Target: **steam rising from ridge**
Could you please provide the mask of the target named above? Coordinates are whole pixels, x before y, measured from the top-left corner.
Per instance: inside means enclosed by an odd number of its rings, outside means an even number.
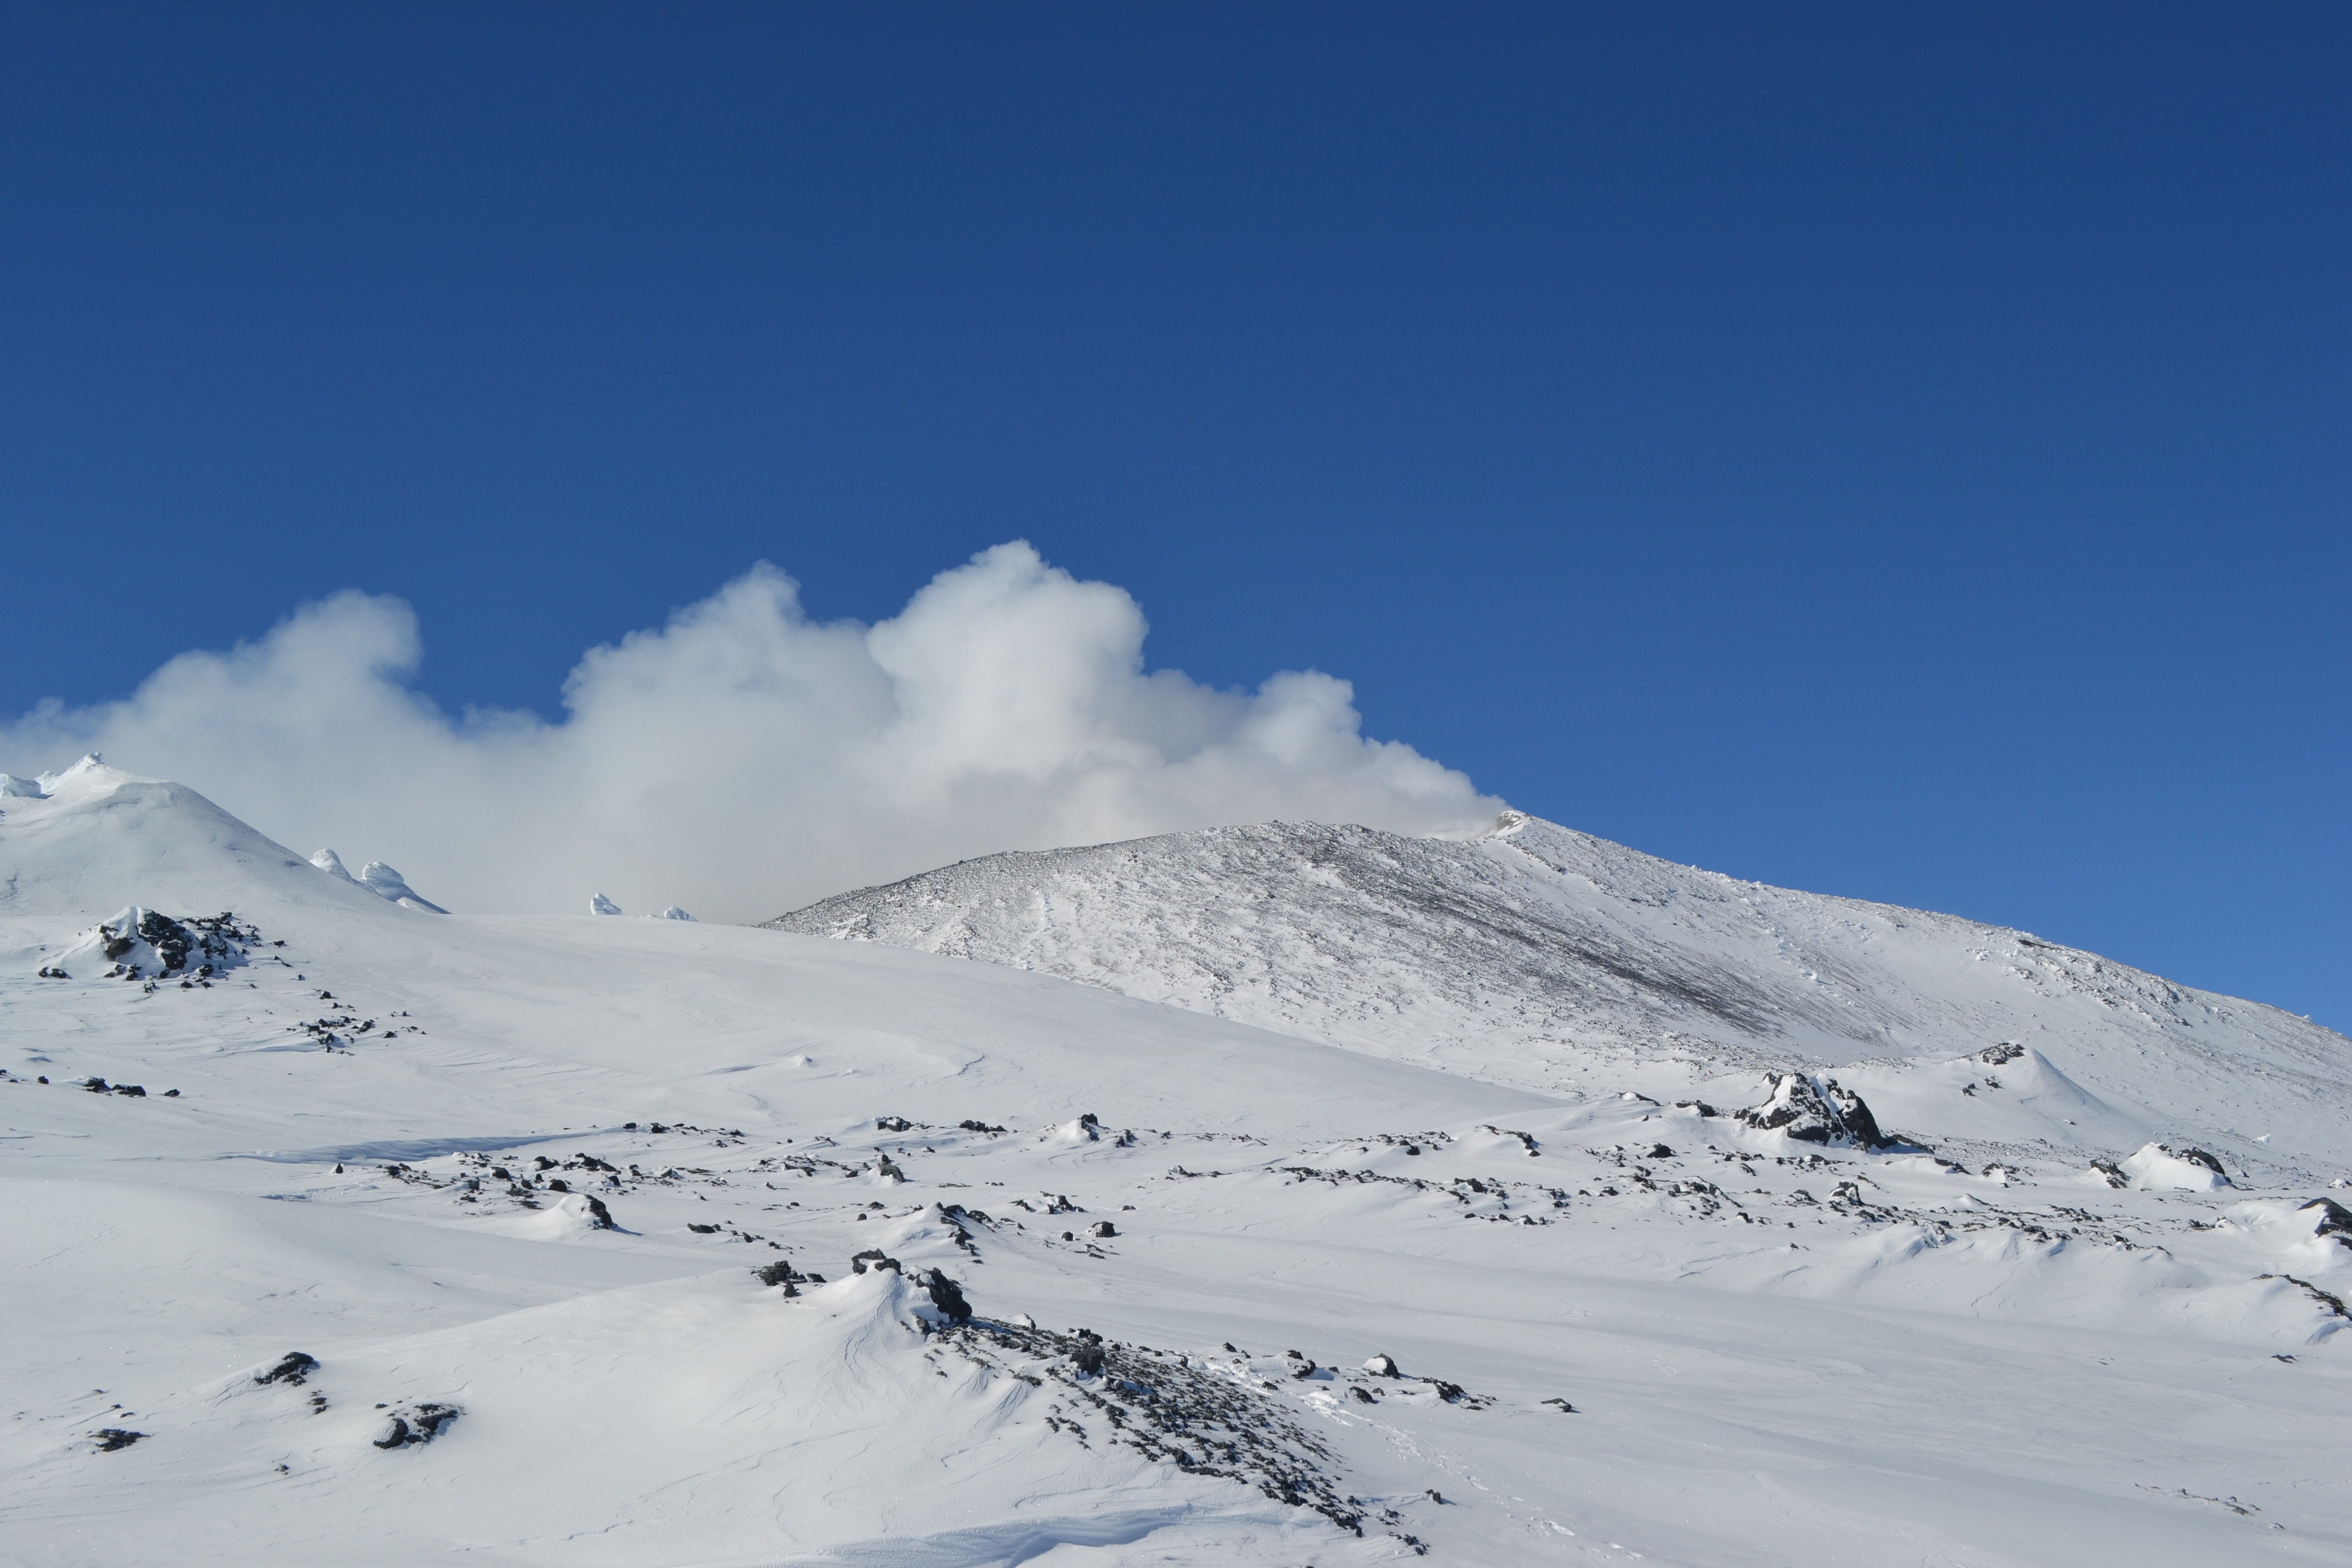
[[[1176,671],[1143,672],[1141,609],[1117,586],[1077,581],[1013,542],[935,577],[898,616],[874,626],[811,623],[790,577],[763,563],[656,629],[589,651],[566,679],[562,721],[498,710],[451,718],[404,683],[422,656],[415,614],[401,600],[348,591],[300,609],[257,643],[173,658],[126,700],[78,710],[47,703],[0,732],[10,769],[56,768],[88,749],[132,772],[185,782],[282,842],[389,859],[441,903],[472,912],[572,912],[598,887],[637,912],[677,900],[709,920],[762,919],[824,895],[999,849],[1069,845],[1278,817],[1354,822],[1412,833],[1463,833],[1488,824],[1502,804],[1405,744],[1362,739],[1349,683],[1317,672],[1279,672],[1249,695],[1207,689]]]

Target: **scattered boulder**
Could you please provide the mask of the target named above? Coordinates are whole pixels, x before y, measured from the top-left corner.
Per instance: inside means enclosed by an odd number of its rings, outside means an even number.
[[[1399,1378],[1402,1374],[1397,1363],[1392,1357],[1383,1353],[1373,1356],[1363,1363],[1365,1370],[1381,1377]]]
[[[1106,1239],[1115,1237],[1118,1234],[1114,1225],[1107,1220],[1096,1222],[1087,1228],[1089,1236],[1097,1239]]]
[[[877,1131],[905,1132],[913,1130],[914,1124],[903,1116],[888,1115],[877,1118],[875,1125]]]
[[[797,1284],[804,1282],[824,1283],[822,1275],[804,1275],[796,1270],[789,1261],[780,1260],[753,1269],[754,1276],[764,1285],[771,1287],[782,1286],[783,1296],[790,1298],[798,1297]]]
[[[600,1199],[593,1195],[584,1195],[593,1228],[615,1230],[619,1228],[607,1205]],[[562,1184],[550,1184],[556,1186]]]
[[[1553,1397],[1539,1402],[1541,1405],[1554,1408],[1560,1414],[1575,1413],[1575,1407],[1565,1398]]]
[[[868,1270],[869,1265],[873,1269],[904,1273],[898,1259],[888,1258],[879,1248],[865,1250],[854,1256],[851,1261],[853,1274],[861,1275]]]
[[[428,1443],[444,1432],[462,1413],[457,1406],[436,1403],[425,1403],[394,1411],[387,1418],[387,1424],[379,1436],[373,1440],[375,1447],[387,1450]]]
[[[1004,1127],[991,1125],[976,1120],[964,1120],[958,1124],[960,1130],[986,1134],[1003,1134],[1008,1130]]]
[[[127,1447],[149,1436],[143,1433],[118,1427],[108,1427],[92,1434],[99,1452],[112,1452]]]

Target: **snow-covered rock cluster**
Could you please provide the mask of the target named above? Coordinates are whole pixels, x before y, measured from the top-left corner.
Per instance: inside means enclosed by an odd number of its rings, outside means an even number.
[[[1869,1109],[1858,1095],[1840,1087],[1834,1079],[1819,1079],[1805,1073],[1789,1072],[1774,1077],[1769,1097],[1763,1104],[1739,1110],[1738,1119],[1762,1131],[1776,1131],[1799,1142],[1875,1149],[1891,1146],[1898,1142],[1883,1134]]]
[[[233,912],[179,920],[135,905],[98,924],[41,969],[42,978],[69,979],[77,970],[109,979],[157,980],[184,976],[198,984],[247,961],[250,944],[259,941],[258,932],[239,924]]]

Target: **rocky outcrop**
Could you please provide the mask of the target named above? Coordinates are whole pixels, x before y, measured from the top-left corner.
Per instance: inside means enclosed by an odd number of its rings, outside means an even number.
[[[1900,1142],[1884,1135],[1862,1097],[1840,1087],[1834,1079],[1818,1079],[1800,1071],[1775,1075],[1770,1096],[1764,1103],[1736,1112],[1738,1120],[1759,1131],[1780,1131],[1795,1141],[1871,1149],[1888,1147]]]

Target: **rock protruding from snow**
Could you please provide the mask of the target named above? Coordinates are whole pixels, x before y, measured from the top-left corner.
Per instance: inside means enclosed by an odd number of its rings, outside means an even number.
[[[959,1325],[971,1321],[972,1310],[958,1282],[940,1270],[934,1268],[917,1276],[917,1282],[927,1291],[932,1309],[947,1322]]]
[[[600,892],[592,893],[589,912],[593,915],[619,916],[624,912],[618,905]]]
[[[1893,1142],[1882,1133],[1862,1097],[1840,1087],[1834,1079],[1818,1079],[1805,1073],[1789,1072],[1775,1076],[1770,1096],[1763,1104],[1738,1111],[1737,1119],[1760,1131],[1780,1131],[1795,1141],[1872,1149],[1883,1147]]]
[[[2301,1205],[2297,1212],[2314,1216],[2315,1228],[2314,1233],[2316,1237],[2334,1237],[2339,1245],[2352,1248],[2352,1212],[2329,1198],[2317,1197]]]
[[[429,1444],[463,1413],[457,1406],[437,1403],[422,1403],[413,1405],[404,1405],[388,1412],[383,1428],[373,1441],[376,1448],[388,1449]]]
[[[143,907],[131,906],[100,924],[65,952],[58,968],[85,966],[109,979],[152,980],[184,974],[199,981],[245,961],[244,946],[258,935],[230,914],[181,921]]]
[[[2120,1171],[2130,1179],[2133,1186],[2141,1190],[2207,1191],[2231,1184],[2218,1158],[2204,1150],[2191,1147],[2175,1147],[2150,1142],[2120,1163]]]

